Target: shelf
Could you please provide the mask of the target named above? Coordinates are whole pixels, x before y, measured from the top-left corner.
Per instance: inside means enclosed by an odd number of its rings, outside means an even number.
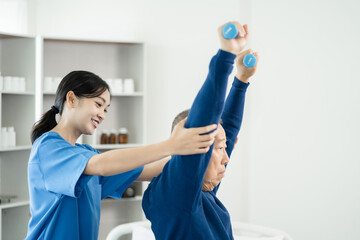
[[[30,145],[28,146],[17,146],[13,147],[1,148],[0,146],[0,152],[5,152],[18,151],[27,150],[31,150],[32,146]]]
[[[122,93],[112,94],[111,96],[115,97],[130,96],[142,96],[144,95],[143,92],[135,92],[133,93]]]
[[[0,39],[18,38],[32,38],[35,36],[28,35],[24,35],[13,33],[1,32],[0,35]]]
[[[127,143],[129,144],[101,144],[93,145],[92,147],[96,149],[101,149],[105,150],[110,149],[108,150],[112,149],[116,149],[131,148],[143,146],[143,144]]]
[[[122,201],[127,202],[143,201],[142,200],[142,196],[136,196],[132,198],[127,198],[115,199],[111,198],[102,200],[102,202],[110,202],[119,201],[124,202]]]
[[[112,97],[136,97],[140,96],[140,97],[144,95],[143,92],[135,92],[133,93],[121,93],[111,94]],[[42,93],[44,94],[42,95],[54,95],[57,93],[53,92],[49,92],[47,91]]]
[[[29,205],[29,200],[13,200],[12,202],[8,203],[6,203],[0,204],[0,209],[6,209],[18,207],[25,206]]]
[[[16,91],[0,91],[0,93],[5,94],[18,95],[22,95],[31,96],[36,94],[34,92],[30,92]]]

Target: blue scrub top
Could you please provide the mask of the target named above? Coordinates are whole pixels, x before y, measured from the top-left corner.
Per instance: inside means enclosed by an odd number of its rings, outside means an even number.
[[[29,222],[28,231],[26,239],[76,239],[97,240],[99,227],[100,215],[100,201],[106,197],[121,198],[122,194],[127,187],[139,176],[143,169],[142,167],[120,174],[107,177],[87,175],[83,173],[89,159],[94,155],[101,153],[86,144],[77,144],[73,146],[65,140],[56,132],[46,132],[34,142],[31,152],[28,165],[28,180],[30,199],[30,209],[32,217]]]

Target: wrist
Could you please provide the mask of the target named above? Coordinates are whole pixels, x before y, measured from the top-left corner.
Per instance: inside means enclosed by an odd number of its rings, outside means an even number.
[[[245,82],[243,83],[248,83],[250,79],[249,77],[241,76],[243,75],[236,74],[235,78],[236,77],[239,81]]]
[[[222,51],[236,55],[239,54],[237,52],[229,50],[223,47],[221,47],[220,50],[222,50]]]
[[[164,154],[167,156],[176,155],[175,143],[174,145],[173,142],[171,138],[170,136],[170,138],[166,140],[163,142],[162,143],[164,151],[165,149]]]

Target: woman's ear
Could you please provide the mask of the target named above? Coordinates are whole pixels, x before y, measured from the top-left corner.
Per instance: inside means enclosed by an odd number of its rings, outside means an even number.
[[[66,96],[66,100],[67,104],[70,108],[73,108],[77,106],[78,99],[77,98],[74,92],[73,91],[69,91]]]

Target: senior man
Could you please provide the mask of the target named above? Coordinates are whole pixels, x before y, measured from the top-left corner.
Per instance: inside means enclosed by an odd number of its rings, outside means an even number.
[[[207,153],[187,156],[173,156],[164,167],[162,173],[152,180],[144,194],[142,204],[146,217],[152,222],[151,226],[156,239],[172,240],[181,239],[197,240],[201,239],[212,240],[220,240],[233,239],[230,216],[225,207],[215,195],[221,180],[224,176],[227,163],[236,141],[241,124],[246,91],[249,79],[255,72],[257,66],[248,69],[243,65],[242,60],[245,55],[253,51],[249,50],[240,53],[246,44],[248,37],[248,25],[241,26],[238,22],[233,22],[239,30],[239,38],[231,39],[225,39],[222,35],[222,29],[224,25],[218,28],[218,32],[221,44],[221,48],[211,61],[207,78],[196,97],[190,110],[185,124],[186,128],[204,126],[209,124],[219,124],[217,133],[214,144]],[[237,73],[225,104],[225,98],[228,78],[231,72],[236,57]],[[179,115],[177,121],[187,116],[186,112]],[[221,118],[222,124],[218,123]]]

